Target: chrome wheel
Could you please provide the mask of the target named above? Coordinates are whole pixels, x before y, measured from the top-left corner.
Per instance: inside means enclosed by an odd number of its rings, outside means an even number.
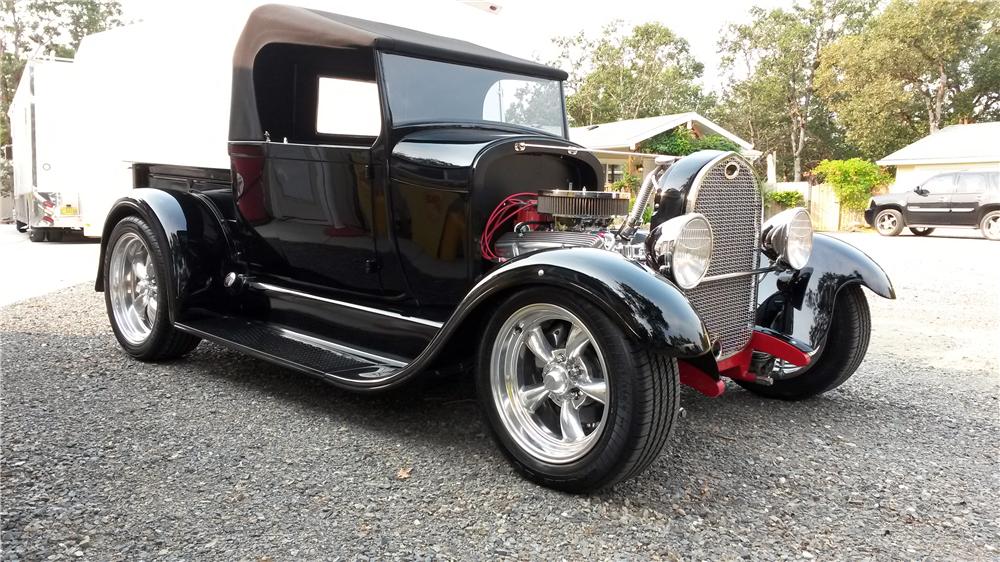
[[[982,229],[985,236],[990,239],[995,240],[1000,239],[1000,214],[992,213],[986,217],[982,224]]]
[[[886,234],[895,232],[898,226],[898,219],[894,214],[886,212],[881,214],[877,217],[876,224],[879,231]]]
[[[507,432],[524,451],[541,461],[554,464],[565,464],[579,459],[592,449],[604,430],[608,415],[610,395],[608,373],[603,355],[593,336],[581,320],[564,308],[551,304],[532,304],[515,311],[501,327],[493,346],[490,361],[491,394],[500,419]]]
[[[112,252],[108,274],[107,287],[114,319],[121,334],[128,342],[137,345],[143,343],[149,336],[156,319],[158,303],[158,288],[155,270],[147,243],[137,234],[127,231],[116,242]]]

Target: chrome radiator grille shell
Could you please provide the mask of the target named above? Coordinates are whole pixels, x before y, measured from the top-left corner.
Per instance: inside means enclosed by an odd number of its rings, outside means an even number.
[[[762,221],[763,203],[757,181],[749,164],[736,154],[725,154],[705,166],[695,179],[687,197],[686,212],[702,213],[711,224],[714,235],[714,247],[711,262],[704,281],[698,286],[685,292],[688,298],[705,323],[713,340],[718,339],[721,349],[720,358],[728,357],[744,348],[749,342],[755,322],[757,291],[756,277],[751,275],[711,280],[712,276],[752,271],[759,266],[759,239]]]

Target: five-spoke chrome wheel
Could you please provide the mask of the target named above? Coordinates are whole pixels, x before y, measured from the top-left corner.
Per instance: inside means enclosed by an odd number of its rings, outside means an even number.
[[[897,233],[899,228],[899,218],[896,213],[887,212],[883,212],[876,218],[876,227],[880,233],[889,235]]]
[[[556,464],[572,462],[586,454],[600,437],[608,418],[609,390],[607,367],[602,353],[593,336],[581,320],[564,308],[553,304],[541,303],[526,306],[514,312],[501,327],[493,346],[490,364],[492,395],[501,421],[511,436],[522,449],[541,461]]]
[[[1000,211],[992,211],[984,216],[981,223],[981,229],[984,236],[991,240],[1000,240]]]
[[[131,344],[142,344],[149,336],[156,319],[158,304],[158,288],[155,270],[147,243],[135,232],[126,232],[116,242],[112,250],[107,282],[111,307],[115,321],[122,336]]]

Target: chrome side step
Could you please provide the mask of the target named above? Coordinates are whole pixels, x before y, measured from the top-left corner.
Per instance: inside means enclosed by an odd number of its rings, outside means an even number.
[[[368,351],[355,349],[341,344],[291,330],[283,326],[238,317],[224,316],[213,316],[174,323],[177,329],[261,359],[328,380],[338,385],[357,389],[376,388],[385,384],[408,363],[398,359],[379,355]]]

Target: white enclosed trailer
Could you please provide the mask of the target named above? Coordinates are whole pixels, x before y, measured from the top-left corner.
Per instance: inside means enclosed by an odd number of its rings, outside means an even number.
[[[53,58],[39,58],[28,61],[8,112],[11,126],[14,206],[13,217],[19,231],[30,230],[31,241],[60,240],[67,229],[81,230],[84,226],[81,210],[79,184],[74,177],[73,162],[79,139],[75,135],[78,112],[73,98],[74,66],[70,60]]]

